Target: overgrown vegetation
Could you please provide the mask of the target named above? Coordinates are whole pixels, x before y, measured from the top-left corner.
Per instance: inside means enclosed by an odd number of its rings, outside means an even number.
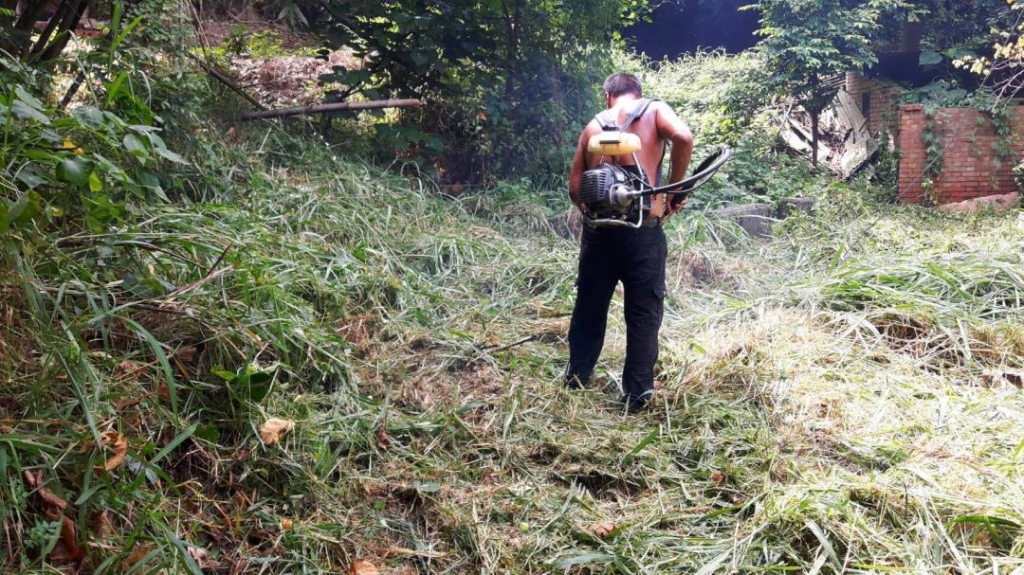
[[[619,300],[614,301],[607,348],[593,390],[569,393],[560,383],[577,248],[551,234],[546,219],[563,196],[561,183],[500,182],[494,190],[441,200],[429,180],[384,171],[327,147],[306,126],[248,125],[232,136],[203,115],[225,104],[185,60],[155,58],[138,43],[111,52],[123,68],[90,68],[89,98],[65,113],[46,89],[53,77],[5,59],[0,98],[0,270],[0,572],[241,573],[246,572],[519,573],[915,572],[1010,573],[1024,569],[1024,359],[1024,251],[1015,214],[947,215],[875,202],[885,191],[865,181],[835,183],[774,152],[768,117],[757,114],[748,58],[708,54],[642,71],[645,85],[685,113],[705,145],[728,143],[741,152],[705,206],[732,194],[816,196],[817,211],[776,225],[772,241],[760,242],[695,210],[671,222],[668,298],[655,409],[634,418],[620,412],[615,387],[625,345]]]

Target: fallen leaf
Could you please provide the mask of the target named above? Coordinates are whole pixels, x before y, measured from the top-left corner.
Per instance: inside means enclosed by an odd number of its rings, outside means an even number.
[[[55,512],[46,514],[50,520],[61,520],[61,536],[54,548],[50,553],[47,558],[50,563],[62,565],[79,562],[85,555],[85,549],[77,543],[75,523],[68,517],[62,514]]]
[[[10,434],[15,432],[14,428],[9,427],[5,425],[0,425],[0,433],[6,434]]]
[[[197,348],[194,346],[189,346],[178,349],[174,354],[174,357],[186,363],[190,363],[194,360],[197,353]]]
[[[138,364],[129,360],[123,360],[117,367],[114,372],[114,377],[119,380],[136,380],[144,373],[149,370],[150,366],[146,364]]]
[[[1001,369],[986,369],[983,373],[983,378],[988,386],[993,386],[999,384],[1011,384],[1019,388],[1024,388],[1024,370],[1019,370],[1005,368]]]
[[[89,519],[89,530],[92,537],[103,539],[109,536],[113,533],[113,522],[109,511],[105,510],[91,512]]]
[[[24,475],[26,482],[32,490],[36,490],[36,494],[46,503],[56,507],[61,510],[66,509],[68,504],[64,499],[58,496],[48,489],[43,486],[42,475],[42,471],[39,470],[34,473],[28,470],[24,470]]]
[[[599,522],[590,527],[590,531],[597,537],[602,539],[613,533],[617,528],[615,524],[608,522]]]
[[[128,443],[125,437],[117,431],[109,430],[103,433],[103,446],[111,448],[114,452],[112,456],[106,460],[105,464],[101,467],[97,466],[96,471],[102,470],[111,471],[119,467],[126,457],[128,448]]]
[[[295,427],[295,422],[293,421],[276,418],[269,418],[263,425],[260,430],[261,438],[265,445],[269,446],[277,444],[283,436]]]
[[[294,520],[287,518],[283,518],[280,522],[280,526],[282,530],[287,531],[292,530],[294,526]]]
[[[123,572],[127,572],[134,571],[137,564],[143,559],[152,551],[154,546],[152,544],[144,543],[140,543],[133,546],[128,556],[122,562],[122,566]]]
[[[377,434],[377,438],[379,446],[386,448],[391,444],[391,441],[387,434],[386,427],[382,424],[378,429]]]
[[[379,572],[376,566],[367,561],[357,560],[351,564],[349,571],[349,575],[379,575]]]

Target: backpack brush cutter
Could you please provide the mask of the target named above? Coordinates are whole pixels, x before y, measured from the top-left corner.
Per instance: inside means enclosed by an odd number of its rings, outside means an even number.
[[[679,182],[655,188],[646,182],[646,178],[637,175],[616,164],[603,163],[583,173],[579,190],[579,201],[587,206],[587,211],[584,215],[588,224],[597,227],[621,226],[640,228],[646,211],[640,206],[642,198],[662,193],[675,196],[670,201],[674,206],[683,197],[707,182],[732,156],[731,150],[723,146],[717,149],[697,166],[691,175]],[[639,167],[634,151],[634,162]]]
[[[640,101],[621,126],[600,114],[595,118],[602,127],[602,132],[593,136],[588,143],[587,152],[602,155],[601,163],[583,173],[577,199],[586,206],[584,221],[589,227],[641,227],[649,206],[645,200],[649,196],[662,193],[673,195],[670,203],[674,206],[687,195],[708,181],[732,156],[731,150],[723,146],[718,148],[698,165],[691,175],[679,182],[659,187],[652,186],[639,161],[636,154],[641,148],[640,137],[625,131],[647,108],[651,100],[644,99]],[[635,173],[616,164],[605,162],[604,158],[612,158],[623,155],[632,155]]]

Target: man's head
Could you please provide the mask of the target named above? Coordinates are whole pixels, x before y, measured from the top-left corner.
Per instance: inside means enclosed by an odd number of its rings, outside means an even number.
[[[637,77],[631,74],[623,72],[617,72],[607,77],[603,85],[603,90],[606,96],[611,98],[616,99],[624,95],[632,95],[641,99],[642,93],[640,83]]]

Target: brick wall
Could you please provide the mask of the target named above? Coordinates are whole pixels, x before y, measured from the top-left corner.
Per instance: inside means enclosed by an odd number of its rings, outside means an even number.
[[[898,130],[897,105],[901,89],[896,85],[869,78],[857,73],[849,72],[846,76],[846,85],[845,90],[852,96],[867,120],[869,133],[873,136],[883,131],[895,134]]]
[[[935,114],[935,134],[943,137],[942,172],[933,180],[939,204],[957,202],[988,195],[1012,193],[1016,191],[1012,171],[1013,166],[1024,153],[1024,142],[1015,135],[1011,144],[1015,154],[1009,158],[1000,158],[995,148],[998,142],[989,119],[975,109],[940,109]],[[928,160],[923,139],[927,119],[922,105],[914,104],[899,107],[900,130],[898,144],[901,154],[899,177],[899,196],[902,202],[920,203],[924,197],[923,181]],[[1012,116],[1013,134],[1024,134],[1024,108],[1015,107]]]

